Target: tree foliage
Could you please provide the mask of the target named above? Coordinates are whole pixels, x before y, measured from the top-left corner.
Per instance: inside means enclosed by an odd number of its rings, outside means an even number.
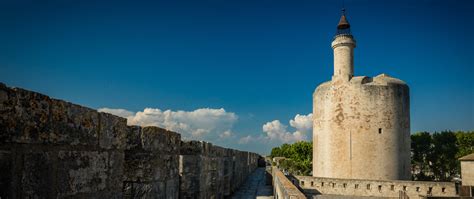
[[[284,144],[279,147],[273,148],[271,152],[271,157],[283,157],[288,158],[280,163],[280,167],[295,175],[310,175],[312,168],[312,142],[301,141],[293,144]]]
[[[474,132],[461,132],[443,131],[439,133],[437,132],[432,134],[425,132],[421,132],[411,135],[412,159],[412,171],[414,180],[431,180],[448,181],[455,175],[460,173],[460,168],[458,158],[468,154],[473,153],[474,136]]]

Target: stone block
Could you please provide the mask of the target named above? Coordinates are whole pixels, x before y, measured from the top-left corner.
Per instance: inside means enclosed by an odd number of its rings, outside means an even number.
[[[16,88],[10,89],[5,87],[0,90],[0,97],[2,98],[0,104],[0,130],[2,133],[0,136],[0,141],[4,142],[25,143],[44,143],[48,141],[49,131],[51,123],[49,114],[50,108],[50,98],[41,94]]]
[[[142,148],[141,137],[141,127],[139,126],[129,126],[127,127],[126,140],[126,145],[125,149],[130,150],[137,150]]]
[[[201,171],[201,165],[202,167],[201,160],[201,156],[195,155],[180,155],[179,158],[179,169],[180,175],[188,175],[191,173],[197,173]]]
[[[111,151],[110,153],[109,151],[108,180],[108,190],[116,191],[117,192],[121,192],[124,172],[124,168],[125,160],[124,161],[125,156],[123,151]]]
[[[109,156],[107,152],[87,151],[59,151],[58,158],[58,172],[57,170],[59,196],[64,196],[73,195],[81,193],[92,193],[104,190],[107,186]]]
[[[50,141],[57,144],[81,145],[98,146],[98,133],[99,121],[98,114],[95,110],[77,105],[67,102],[59,100],[52,100],[51,107],[51,118],[53,125],[51,129]]]
[[[148,152],[130,152],[126,151],[125,154],[124,177],[123,181],[151,181],[158,180],[164,177],[165,173],[163,166],[164,162],[159,155],[154,153]]]
[[[180,154],[185,155],[199,155],[210,156],[213,145],[210,143],[202,141],[196,141],[192,140],[194,141],[182,141],[181,144]]]
[[[53,182],[54,175],[53,170],[53,158],[51,152],[32,152],[24,154],[23,159],[23,165],[21,181],[21,194],[23,198],[53,198],[52,186]]]
[[[99,113],[100,119],[100,129],[99,144],[101,148],[110,149],[114,148],[115,149],[124,149],[126,145],[127,141],[127,132],[128,134],[127,119],[120,117],[107,113],[103,113]]]
[[[162,152],[175,153],[179,152],[180,140],[180,134],[166,130],[161,128],[155,127],[149,126],[151,127],[146,127],[142,128],[142,133],[141,137],[142,145],[143,149],[149,151],[157,151]]]

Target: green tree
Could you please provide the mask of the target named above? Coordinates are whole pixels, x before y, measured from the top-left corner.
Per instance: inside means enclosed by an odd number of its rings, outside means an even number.
[[[456,133],[457,142],[456,143],[458,147],[458,152],[456,156],[456,158],[460,158],[461,157],[469,154],[474,153],[474,131],[467,132],[459,131]]]
[[[279,157],[283,156],[281,154],[281,149],[278,147],[276,147],[272,149],[271,154],[270,153],[271,158],[275,157]]]
[[[279,147],[273,148],[270,155],[272,157],[283,157],[288,158],[280,163],[280,167],[295,175],[310,175],[312,168],[312,142],[301,141],[291,144],[284,144]]]
[[[429,173],[429,163],[428,159],[427,159],[431,151],[432,145],[432,139],[431,135],[427,132],[419,132],[411,135],[412,163],[413,171],[417,166],[420,170],[420,172],[414,175],[414,179],[417,180],[429,180],[433,179],[426,173]]]
[[[432,151],[428,154],[428,158],[431,164],[431,169],[436,180],[445,181],[450,179],[449,177],[457,173],[457,166],[458,162],[456,158],[456,154],[458,153],[458,149],[456,144],[457,140],[456,136],[453,132],[449,131],[444,131],[440,133],[435,132],[432,136],[433,144]]]

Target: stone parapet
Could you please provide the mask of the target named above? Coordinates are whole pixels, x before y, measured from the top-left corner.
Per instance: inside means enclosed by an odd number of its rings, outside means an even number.
[[[322,195],[335,195],[357,197],[369,197],[392,198],[397,198],[401,195],[409,198],[432,197],[457,197],[455,183],[449,182],[408,181],[396,180],[367,180],[347,179],[327,178],[323,178],[307,176],[295,176],[291,179],[295,185],[299,186],[307,196]]]
[[[304,199],[307,197],[281,172],[277,167],[272,167],[273,186],[274,192],[273,194],[275,198],[288,199]]]
[[[182,142],[180,134],[156,127],[127,126],[126,119],[61,100],[54,99],[42,94],[18,88],[10,88],[0,82],[0,198],[185,198],[185,194],[192,193],[193,198],[208,198],[213,195],[217,199],[231,194],[257,165],[258,154],[229,149],[198,141]]]
[[[199,141],[183,141],[181,147],[181,153],[179,159],[179,172],[181,184],[180,185],[180,198],[223,198],[228,196],[238,188],[249,174],[257,167],[259,156],[258,154],[223,148],[218,146],[214,146],[210,143]]]

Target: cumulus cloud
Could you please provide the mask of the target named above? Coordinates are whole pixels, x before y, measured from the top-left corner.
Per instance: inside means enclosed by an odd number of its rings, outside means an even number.
[[[290,120],[290,125],[298,130],[298,131],[303,132],[309,132],[312,128],[312,113],[311,113],[307,115],[303,115],[297,114],[294,119]]]
[[[277,141],[285,143],[294,142],[308,139],[307,133],[312,129],[312,113],[304,115],[297,114],[294,119],[289,121],[291,127],[295,128],[296,130],[292,132],[288,131],[288,126],[282,124],[279,120],[275,120],[268,122],[263,125],[262,129],[265,134],[265,139],[272,141]]]
[[[224,108],[218,109],[204,108],[191,111],[176,111],[168,110],[162,111],[161,109],[153,108],[146,108],[142,111],[137,112],[133,112],[122,109],[101,108],[97,111],[105,112],[124,117],[127,119],[129,125],[150,126],[156,126],[180,133],[184,139],[212,140],[218,138],[224,138],[232,136],[231,129],[238,118],[236,114],[231,112],[227,112]]]
[[[233,134],[230,130],[228,130],[226,131],[219,135],[219,136],[221,139],[228,138],[234,135]]]
[[[251,137],[253,136],[248,135],[247,136],[240,138],[238,142],[240,144],[246,144],[255,139],[256,138]]]

